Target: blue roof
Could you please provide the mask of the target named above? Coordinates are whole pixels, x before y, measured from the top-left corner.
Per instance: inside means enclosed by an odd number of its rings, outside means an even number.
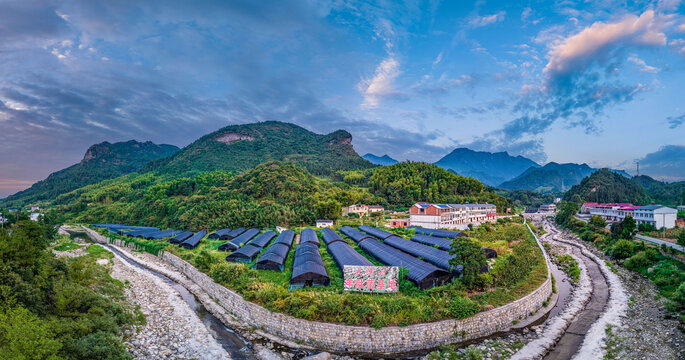
[[[637,208],[640,210],[655,210],[664,207],[663,205],[653,204],[655,205],[650,205],[644,206]]]

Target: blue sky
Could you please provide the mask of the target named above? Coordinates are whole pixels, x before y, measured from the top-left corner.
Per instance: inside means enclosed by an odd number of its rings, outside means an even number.
[[[290,121],[322,134],[342,128],[351,132],[358,152],[433,162],[458,146],[527,156],[538,162],[574,162],[632,170],[639,159],[642,171],[659,179],[685,180],[685,6],[678,1],[449,1],[366,2],[346,1],[41,1],[0,1],[0,196],[7,195],[79,160],[89,145],[102,141],[147,140],[184,146],[204,134],[230,124],[270,120]]]

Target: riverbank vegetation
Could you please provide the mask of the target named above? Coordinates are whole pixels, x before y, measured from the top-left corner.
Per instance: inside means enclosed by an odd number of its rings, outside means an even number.
[[[484,310],[511,302],[533,291],[546,280],[547,270],[543,255],[534,239],[521,224],[518,218],[478,227],[468,232],[470,236],[467,240],[477,247],[484,246],[497,249],[499,256],[490,266],[490,273],[473,275],[470,280],[458,279],[452,283],[421,291],[403,276],[400,281],[399,292],[395,294],[363,294],[343,291],[343,276],[322,242],[320,252],[331,282],[330,286],[288,290],[292,267],[294,251],[290,251],[283,272],[251,269],[253,264],[231,263],[224,261],[227,253],[216,250],[225,240],[204,239],[196,249],[188,250],[158,241],[136,240],[142,242],[166,245],[165,249],[189,262],[221,284],[243,295],[245,299],[261,305],[272,311],[284,313],[301,319],[356,325],[366,325],[378,328],[393,325],[405,326],[411,324],[453,318],[465,318]],[[377,265],[382,265],[363,252],[351,239],[347,239],[347,243]],[[408,238],[413,234],[413,230],[393,229],[398,235]],[[294,228],[298,233],[302,228]],[[106,234],[115,238],[119,236]]]
[[[4,359],[132,359],[125,349],[120,336],[123,330],[134,326],[142,320],[140,315],[131,305],[127,304],[124,294],[124,284],[110,277],[107,268],[97,263],[97,260],[111,255],[96,245],[91,245],[84,256],[56,258],[49,250],[51,241],[56,239],[54,227],[48,224],[25,220],[20,220],[9,229],[0,230],[0,355]],[[55,244],[59,247],[73,248],[69,239],[64,237]]]
[[[556,219],[556,223],[572,231],[582,239],[593,244],[598,249],[628,269],[642,274],[654,283],[662,296],[667,299],[667,309],[681,314],[681,321],[685,324],[685,264],[669,256],[673,249],[665,246],[660,248],[644,242],[635,240],[634,236],[637,232],[637,227],[633,218],[627,216],[623,221],[613,223],[610,231],[600,227],[580,221],[572,217],[579,211],[579,206],[572,202],[565,202],[560,205]]]

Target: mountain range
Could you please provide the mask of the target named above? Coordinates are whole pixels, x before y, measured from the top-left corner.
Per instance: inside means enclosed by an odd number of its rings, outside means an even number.
[[[380,157],[376,155],[369,153],[366,154],[362,156],[362,157],[368,161],[376,165],[380,165],[384,166],[397,164],[399,162],[393,158],[392,158],[386,154]]]
[[[492,153],[483,151],[476,151],[465,148],[457,148],[436,162],[435,165],[454,172],[460,175],[474,178],[489,186],[496,186],[521,174],[526,170],[532,167],[539,167],[540,165],[529,159],[521,156],[512,156],[505,152]]]
[[[78,163],[62,170],[52,173],[45,179],[36,183],[29,188],[14,194],[2,200],[7,207],[20,206],[40,201],[50,200],[60,195],[84,186],[96,183],[140,170],[149,162],[156,159],[168,157],[179,151],[179,147],[164,144],[158,145],[149,141],[141,142],[130,140],[131,141],[114,143],[104,142],[93,145],[87,150],[82,160]]]

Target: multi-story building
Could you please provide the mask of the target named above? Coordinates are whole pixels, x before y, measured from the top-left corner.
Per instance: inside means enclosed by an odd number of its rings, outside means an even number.
[[[549,203],[551,204],[544,204],[539,207],[539,212],[552,212],[552,213],[556,211],[556,205],[553,203]]]
[[[361,204],[352,204],[354,205],[347,206],[342,208],[343,212],[343,216],[349,215],[349,214],[353,213],[359,215],[360,217],[363,216],[368,215],[369,208],[367,205]]]
[[[678,210],[661,205],[656,204],[644,206],[635,206],[631,204],[619,203],[599,204],[593,203],[587,206],[591,215],[596,215],[600,216],[606,221],[611,222],[622,221],[625,217],[630,216],[634,218],[637,224],[650,224],[659,229],[663,227],[669,229],[675,227],[675,223]],[[590,203],[585,203],[584,207]]]
[[[639,207],[634,210],[634,218],[638,224],[651,224],[657,229],[665,228],[670,229],[675,227],[675,223],[677,216],[677,210],[662,205],[658,205],[650,205]]]
[[[433,229],[463,227],[469,224],[476,224],[487,221],[496,221],[496,206],[492,204],[444,204],[416,203],[410,209],[410,222],[412,226],[429,228]]]
[[[390,220],[389,221],[389,227],[394,228],[406,228],[409,226],[410,222],[410,220],[408,219],[392,219]]]

